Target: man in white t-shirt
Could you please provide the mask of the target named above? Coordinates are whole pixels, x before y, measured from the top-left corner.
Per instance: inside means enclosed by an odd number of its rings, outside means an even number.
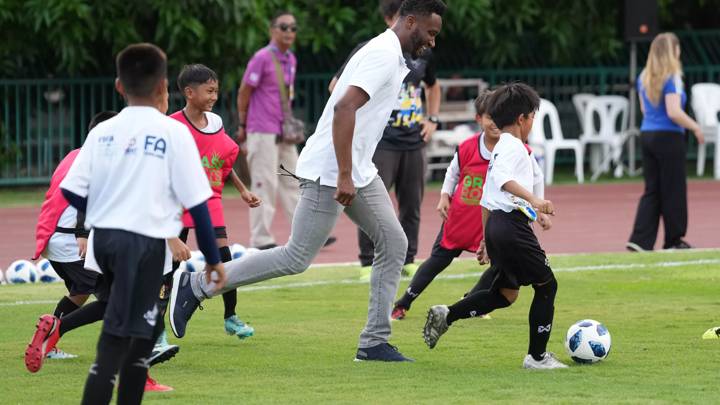
[[[403,55],[403,51],[416,54],[434,46],[435,36],[440,32],[445,5],[441,0],[406,0],[401,8],[400,17],[394,26],[370,41],[351,58],[339,79],[319,121],[314,135],[310,137],[298,160],[297,176],[300,181],[300,200],[294,214],[291,237],[287,245],[245,256],[226,264],[228,272],[228,289],[286,275],[297,274],[306,270],[330,233],[343,210],[375,243],[376,254],[372,273],[367,323],[361,334],[355,359],[359,361],[411,361],[387,342],[391,331],[390,314],[407,248],[407,240],[395,214],[392,203],[372,161],[373,154],[397,100],[403,80],[408,71]],[[212,292],[202,276],[189,273],[176,273],[169,312],[174,334],[184,336],[186,324],[201,301],[222,291]]]
[[[117,116],[100,124],[90,132],[81,150],[60,187],[66,199],[79,210],[86,212],[85,227],[93,230],[85,261],[96,264],[103,275],[103,287],[108,289],[109,295],[95,361],[90,368],[83,396],[82,404],[105,404],[110,402],[116,378],[119,374],[117,403],[137,404],[141,402],[149,364],[149,357],[159,330],[158,292],[169,253],[165,239],[175,238],[182,228],[181,217],[182,207],[188,207],[195,221],[198,244],[208,263],[207,274],[216,278],[219,286],[224,285],[224,274],[206,204],[211,192],[193,138],[185,126],[161,113],[156,107],[167,101],[167,61],[164,52],[153,44],[134,44],[118,53],[116,89],[129,103]],[[57,339],[54,325],[47,325],[48,333],[44,345],[52,345]]]
[[[530,87],[521,83],[511,83],[495,89],[488,102],[488,113],[502,133],[493,151],[482,195],[484,239],[477,254],[485,261],[489,258],[495,270],[488,289],[477,290],[451,306],[435,305],[429,311],[423,334],[426,343],[432,350],[441,337],[455,321],[489,313],[496,309],[510,306],[517,298],[521,286],[532,285],[535,292],[529,313],[530,339],[528,350],[522,365],[527,369],[550,369],[567,368],[554,355],[546,350],[552,327],[557,282],[544,252],[540,246],[530,224],[539,218],[536,210],[544,214],[554,215],[553,202],[544,199],[541,189],[535,188],[537,167],[524,144],[532,127],[535,113],[539,105],[539,95]]]

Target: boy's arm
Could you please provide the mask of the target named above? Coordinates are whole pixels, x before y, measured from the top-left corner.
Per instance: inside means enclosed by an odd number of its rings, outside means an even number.
[[[547,214],[554,215],[554,208],[551,201],[536,197],[514,180],[510,180],[501,186],[502,190],[525,200],[541,212]]]
[[[233,168],[230,174],[230,178],[234,186],[239,192],[243,200],[252,208],[258,207],[262,204],[262,200],[255,194],[248,190],[237,174]]]
[[[167,240],[170,249],[172,254],[173,260],[178,262],[183,261],[189,260],[191,257],[191,252],[188,246],[179,238],[175,237]]]
[[[458,154],[457,149],[452,160],[446,171],[446,172],[442,187],[440,200],[438,204],[437,209],[442,219],[446,221],[450,204],[450,197],[454,192],[459,180],[460,174]]]
[[[480,243],[479,248],[476,254],[479,264],[486,264],[490,262],[489,255],[488,257],[485,241],[485,235],[483,235],[483,238]],[[486,226],[487,220],[490,214],[490,212],[487,208],[483,206],[482,209],[482,221],[483,233],[485,233]]]

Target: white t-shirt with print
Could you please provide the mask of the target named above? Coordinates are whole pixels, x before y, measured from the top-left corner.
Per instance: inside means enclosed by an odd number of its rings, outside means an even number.
[[[116,116],[99,124],[89,134],[77,157],[60,187],[88,199],[85,224],[86,228],[120,229],[153,238],[166,239],[178,236],[182,228],[181,216],[183,207],[191,208],[204,202],[212,195],[194,140],[186,126],[151,107],[126,107]]]

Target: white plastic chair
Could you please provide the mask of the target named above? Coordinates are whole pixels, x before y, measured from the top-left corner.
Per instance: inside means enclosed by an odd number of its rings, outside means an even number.
[[[621,158],[624,145],[628,137],[629,102],[627,98],[622,96],[595,96],[587,104],[582,127],[583,133],[579,136],[584,151],[588,145],[597,145],[602,149],[601,162],[592,165],[593,174],[590,180],[595,181],[600,175],[609,171],[612,162],[615,166],[614,177],[622,177],[623,167]],[[595,126],[595,116],[599,117],[599,128]],[[618,120],[620,126],[617,128]]]
[[[554,165],[555,154],[557,150],[573,150],[575,153],[575,174],[581,184],[584,182],[583,164],[583,148],[581,144],[578,140],[566,139],[563,136],[557,109],[553,103],[545,99],[541,99],[539,109],[536,114],[532,129],[529,138],[530,147],[540,147],[544,152],[544,165],[545,183],[549,185],[553,183]],[[549,120],[551,136],[546,136],[544,124],[546,116]]]
[[[711,142],[715,143],[714,174],[714,179],[720,179],[720,123],[718,119],[718,114],[720,111],[720,84],[710,83],[699,83],[692,86],[691,91],[691,103],[697,122],[701,126],[705,139],[706,143],[698,146],[697,167],[697,175],[701,177],[704,173],[706,157],[706,150],[707,144]]]
[[[584,123],[586,110],[587,110],[587,105],[590,100],[596,97],[596,95],[588,93],[578,93],[572,96],[572,102],[576,110],[580,124],[581,125]]]

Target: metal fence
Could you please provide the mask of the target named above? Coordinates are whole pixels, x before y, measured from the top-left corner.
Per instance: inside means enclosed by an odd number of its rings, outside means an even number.
[[[100,111],[121,109],[124,103],[114,89],[114,80],[110,78],[89,79],[44,79],[0,80],[0,186],[42,184],[48,182],[54,168],[66,153],[81,145],[87,133],[87,125],[93,115]],[[578,119],[571,101],[572,95],[581,92],[597,94],[627,94],[629,88],[628,69],[623,67],[495,70],[467,70],[459,72],[463,77],[480,77],[492,85],[517,80],[524,81],[536,88],[541,96],[554,102],[558,108],[565,136],[574,139],[580,132]],[[331,74],[298,75],[296,86],[295,112],[309,124],[311,129],[318,120],[328,96],[327,85]],[[720,82],[720,64],[685,67],[687,89],[695,82]],[[237,125],[235,104],[236,90],[222,93],[215,110],[223,117],[228,132],[233,134]],[[169,111],[175,111],[183,105],[179,92],[172,92]],[[560,162],[572,160],[561,155],[557,157]]]

